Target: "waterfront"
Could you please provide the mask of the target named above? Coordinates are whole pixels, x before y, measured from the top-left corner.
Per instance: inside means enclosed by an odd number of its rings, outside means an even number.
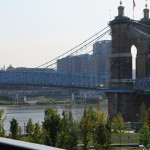
[[[55,108],[57,109],[59,114],[61,115],[64,109],[65,111],[69,110],[69,107],[65,105],[48,105],[50,106],[44,105],[40,106],[36,105],[32,106],[22,106],[4,107],[0,107],[0,108],[4,108],[5,113],[7,116],[7,118],[5,122],[5,126],[6,134],[9,134],[10,121],[14,118],[17,119],[18,122],[22,129],[23,134],[24,132],[24,122],[26,126],[26,124],[30,117],[32,119],[33,123],[39,122],[41,126],[44,119],[44,110],[49,107]],[[79,121],[82,115],[85,105],[73,105],[72,107],[72,111],[74,119],[78,121]],[[101,102],[100,107],[101,110],[107,113],[108,106],[107,101],[105,102]],[[97,109],[97,105],[92,105],[94,109]],[[86,106],[89,107],[90,105]]]

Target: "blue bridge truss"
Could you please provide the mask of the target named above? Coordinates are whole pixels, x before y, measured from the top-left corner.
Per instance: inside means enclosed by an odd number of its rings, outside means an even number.
[[[53,87],[66,87],[85,88],[89,88],[93,89],[101,87],[105,87],[107,86],[107,82],[110,76],[109,73],[97,75],[93,74],[77,73],[67,73],[61,72],[63,73],[55,72],[51,72],[29,71],[0,71],[0,86],[7,85],[12,85],[33,86]]]
[[[83,49],[99,40],[109,33],[110,33],[110,29],[108,29],[108,25],[107,27],[97,33],[82,43],[70,50],[54,59],[39,66],[36,68],[45,69],[50,68],[54,71],[42,70],[44,71],[0,71],[0,87],[3,86],[28,86],[55,87],[60,87],[77,88],[96,89],[101,91],[102,92],[141,92],[150,94],[150,77],[136,79],[131,81],[134,85],[130,88],[123,88],[119,87],[115,89],[113,89],[109,88],[109,84],[111,80],[111,78],[110,73],[103,73],[95,74],[89,73],[87,68],[88,64],[88,60],[83,57],[82,58],[84,61],[85,65],[82,69],[81,72],[74,72],[73,69],[72,69],[72,73],[68,68],[74,68],[74,64],[72,63],[69,64],[68,58],[73,59],[70,57],[75,56],[80,56],[81,53],[82,55]],[[132,26],[129,26],[129,29],[135,34],[139,34],[139,38],[136,40],[141,40],[145,43],[149,43],[150,35],[147,34]],[[62,61],[64,61],[61,66],[61,69],[58,69],[57,63],[59,63],[57,61],[62,58],[66,58]],[[149,55],[149,49],[148,50],[145,46],[145,50],[146,57],[148,53]],[[92,51],[91,50],[87,52],[84,54],[88,54]],[[82,63],[78,61],[79,64],[75,64],[78,66]],[[133,22],[133,24],[139,24],[138,22]],[[144,25],[142,24],[140,22],[140,25]]]

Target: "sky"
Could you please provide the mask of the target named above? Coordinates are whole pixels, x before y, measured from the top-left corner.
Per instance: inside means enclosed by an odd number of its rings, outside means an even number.
[[[15,67],[36,67],[52,59],[74,47],[90,37],[97,32],[101,30],[108,25],[109,21],[114,19],[114,18],[118,13],[117,7],[119,6],[120,0],[0,0],[0,62],[0,68],[4,66],[4,64],[7,68],[10,64]],[[136,6],[134,10],[135,16],[135,20],[140,20],[143,16],[143,11],[146,2],[143,0],[135,0]],[[123,4],[125,8],[125,15],[133,19],[133,0],[122,0]]]

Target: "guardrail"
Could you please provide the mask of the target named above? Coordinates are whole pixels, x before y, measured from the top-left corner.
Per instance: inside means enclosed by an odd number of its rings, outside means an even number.
[[[5,138],[1,138],[0,136],[0,150],[61,150],[63,149],[47,146],[39,144],[32,143],[16,140]]]

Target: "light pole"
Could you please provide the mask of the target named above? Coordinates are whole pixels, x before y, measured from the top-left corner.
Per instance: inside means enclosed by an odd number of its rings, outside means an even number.
[[[25,135],[25,122],[24,124],[24,137]]]

